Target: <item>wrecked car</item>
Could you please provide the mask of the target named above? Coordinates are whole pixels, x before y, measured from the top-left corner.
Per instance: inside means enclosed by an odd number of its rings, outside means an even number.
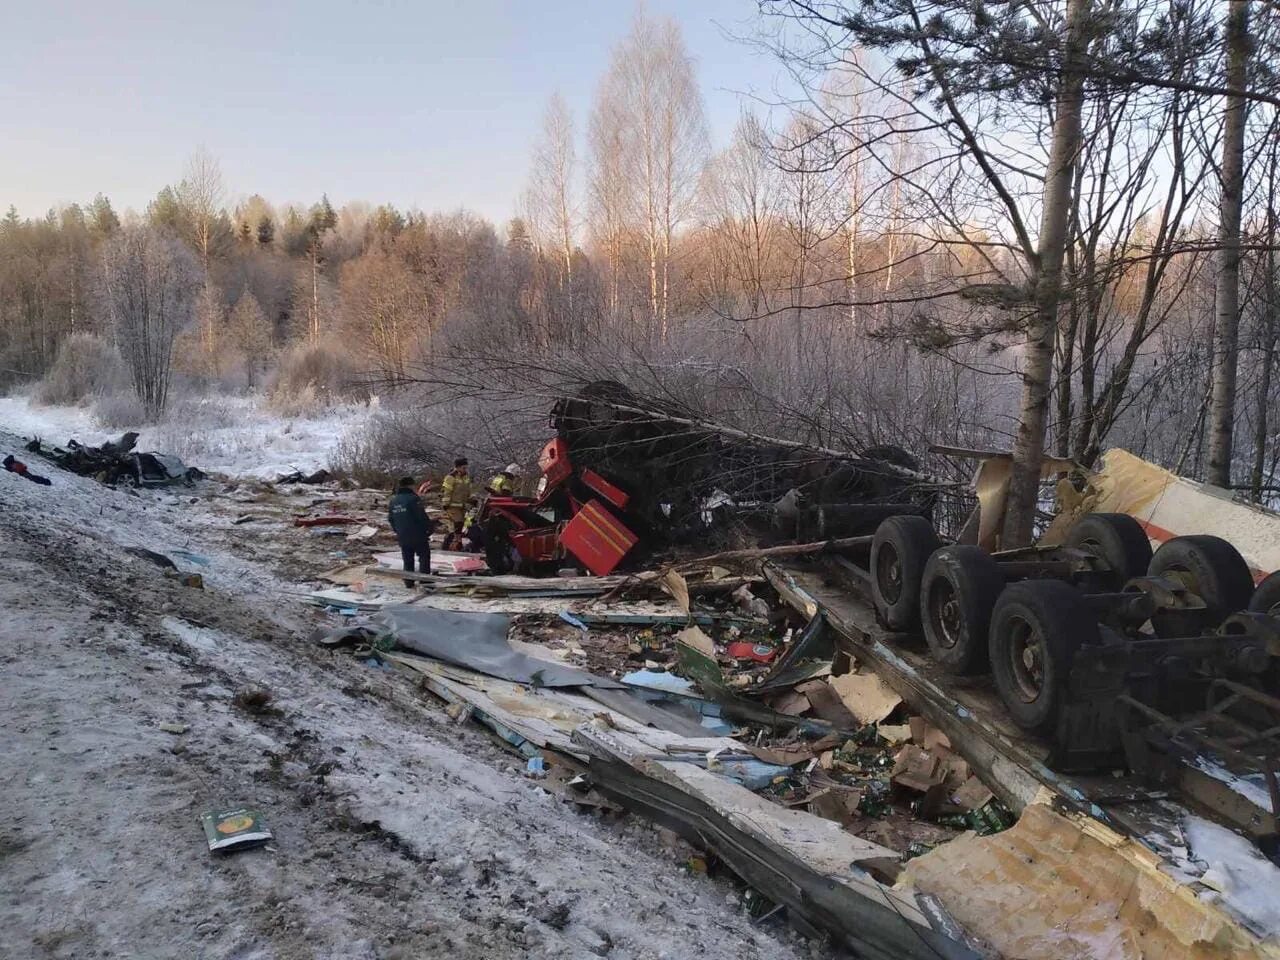
[[[137,452],[135,448],[140,434],[131,431],[123,434],[118,440],[106,442],[97,446],[89,446],[72,439],[64,447],[47,447],[36,437],[26,445],[26,449],[75,474],[92,477],[108,485],[123,483],[136,487],[154,487],[193,483],[205,476],[199,469],[188,466],[177,456],[155,452]]]

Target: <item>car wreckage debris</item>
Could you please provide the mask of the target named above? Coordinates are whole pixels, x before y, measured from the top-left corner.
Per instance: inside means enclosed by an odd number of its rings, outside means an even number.
[[[135,451],[139,435],[135,432],[126,432],[118,440],[104,443],[98,446],[85,446],[72,438],[65,448],[44,446],[37,437],[25,445],[28,451],[39,455],[65,470],[83,476],[92,477],[109,486],[124,483],[137,487],[150,487],[192,483],[205,477],[198,468],[186,466],[178,457],[160,453]]]

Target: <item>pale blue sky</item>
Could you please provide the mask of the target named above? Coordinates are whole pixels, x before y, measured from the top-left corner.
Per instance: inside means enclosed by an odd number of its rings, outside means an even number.
[[[358,199],[430,210],[466,207],[500,222],[510,217],[526,176],[529,150],[548,96],[558,88],[567,98],[581,133],[596,84],[635,11],[633,0],[567,0],[340,3],[329,0],[284,3],[87,0],[78,3],[0,0],[4,39],[0,59],[0,210],[13,203],[24,216],[41,216],[49,207],[106,193],[118,210],[143,208],[164,184],[179,180],[187,155],[203,144],[220,160],[232,199],[259,192],[273,202],[313,201],[326,191],[335,205]],[[742,92],[770,93],[781,74],[771,57],[724,35],[751,32],[757,16],[756,0],[647,0],[650,11],[678,19],[696,64],[714,140],[723,144],[737,119]]]

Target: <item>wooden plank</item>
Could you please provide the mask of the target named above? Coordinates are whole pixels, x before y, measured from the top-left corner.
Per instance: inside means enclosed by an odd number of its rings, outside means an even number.
[[[547,595],[563,595],[567,596],[600,594],[622,584],[626,577],[621,575],[565,578],[555,577],[539,578],[514,575],[484,575],[462,574],[454,575],[403,571],[378,565],[365,566],[365,573],[386,575],[391,578],[417,581],[434,585],[441,588],[482,588],[498,593],[518,594],[532,592]]]
[[[589,753],[591,774],[600,788],[624,803],[712,848],[738,875],[776,903],[786,906],[790,918],[802,928],[825,932],[870,960],[965,960],[977,957],[967,946],[935,930],[913,896],[878,883],[856,864],[886,858],[899,859],[895,852],[847,833],[839,824],[804,812],[775,805],[733,782],[694,765],[654,757],[643,742],[595,722],[576,729],[574,739]]]

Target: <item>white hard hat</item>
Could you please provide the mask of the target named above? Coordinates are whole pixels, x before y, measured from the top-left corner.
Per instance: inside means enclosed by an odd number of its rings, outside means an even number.
[[[515,463],[511,463],[505,468],[504,472],[516,477],[520,476],[522,473],[521,467]]]

